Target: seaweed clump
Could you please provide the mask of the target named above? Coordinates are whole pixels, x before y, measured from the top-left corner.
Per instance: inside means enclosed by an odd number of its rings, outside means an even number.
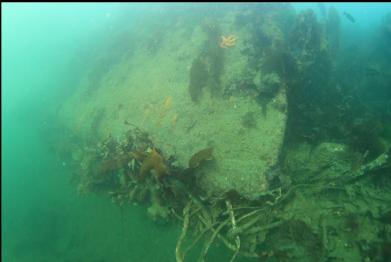
[[[193,61],[190,71],[190,79],[189,90],[191,98],[193,102],[198,102],[202,93],[202,89],[206,86],[208,78],[208,73],[205,62],[200,56]]]
[[[294,77],[297,72],[297,67],[295,59],[289,51],[281,49],[267,49],[263,60],[262,67],[263,70],[268,73],[272,73],[274,72],[278,74],[280,78],[286,81],[290,80]]]
[[[168,174],[168,169],[164,162],[164,160],[162,156],[157,152],[155,148],[154,148],[144,160],[142,163],[140,170],[140,179],[144,179],[146,175],[149,171],[154,170],[156,174],[156,179],[158,180],[165,175]]]
[[[202,162],[213,159],[213,148],[211,147],[204,149],[197,152],[198,153],[193,154],[189,161],[188,165],[191,170],[200,166]]]
[[[244,127],[249,128],[255,128],[257,127],[257,123],[254,112],[248,112],[242,117],[242,121],[241,122]]]
[[[310,261],[318,261],[333,252],[330,248],[335,240],[328,234],[329,226],[328,221],[335,221],[338,217],[340,225],[348,229],[340,232],[347,234],[362,231],[358,223],[349,221],[352,217],[343,206],[328,207],[340,212],[344,211],[348,216],[338,216],[333,212],[317,212],[318,206],[312,211],[307,209],[311,206],[305,203],[310,197],[296,199],[296,195],[311,196],[318,196],[330,189],[341,191],[347,186],[357,186],[353,182],[374,176],[373,171],[388,163],[376,161],[360,168],[355,172],[348,172],[349,168],[344,168],[344,176],[330,176],[326,169],[336,170],[334,165],[317,165],[326,170],[312,177],[307,176],[305,180],[294,180],[290,183],[276,182],[272,190],[260,193],[258,198],[250,201],[242,197],[234,190],[215,195],[203,191],[192,177],[199,174],[196,169],[202,168],[206,161],[213,158],[213,149],[209,147],[192,154],[187,168],[175,165],[175,157],[163,155],[156,147],[145,132],[135,129],[128,132],[124,137],[116,139],[111,136],[98,144],[95,148],[91,147],[80,155],[80,184],[90,191],[109,194],[113,202],[121,207],[128,203],[148,204],[147,213],[154,221],[164,223],[176,219],[184,224],[176,245],[176,261],[183,261],[188,253],[203,239],[203,244],[199,259],[204,262],[209,251],[215,242],[220,241],[233,252],[231,262],[239,255],[250,257],[286,261],[299,260],[303,257],[308,257]],[[327,195],[326,205],[320,197],[320,203],[326,206],[332,202],[346,202],[348,194]],[[318,230],[303,220],[294,219],[307,213],[311,213],[311,221],[319,219],[320,223]],[[385,211],[377,220],[387,224],[389,212],[387,205]],[[290,201],[304,201],[303,208],[296,207],[292,209]],[[363,191],[353,197],[371,199]],[[386,247],[382,250],[373,250],[381,255],[389,249]],[[329,153],[336,156],[337,150]]]
[[[313,10],[308,10],[300,13],[297,18],[293,30],[292,30],[290,39],[292,47],[294,47],[293,51],[297,50],[302,53],[299,55],[310,55],[314,52],[318,52],[321,47],[321,42],[322,38],[320,25],[317,21],[316,16]]]
[[[193,102],[198,102],[203,88],[207,86],[213,96],[219,96],[221,89],[221,77],[224,67],[224,56],[223,49],[219,45],[219,40],[221,33],[219,26],[215,22],[206,21],[203,25],[203,29],[207,36],[207,39],[201,52],[198,57],[194,59],[190,71],[190,79],[189,90],[191,98]]]
[[[221,75],[223,71],[224,67],[224,53],[223,48],[219,47],[219,42],[221,34],[221,30],[216,22],[211,22],[203,27],[205,32],[207,35],[207,40],[203,51],[207,61],[209,74],[208,84],[211,92],[213,96],[218,96],[220,92],[221,82]]]

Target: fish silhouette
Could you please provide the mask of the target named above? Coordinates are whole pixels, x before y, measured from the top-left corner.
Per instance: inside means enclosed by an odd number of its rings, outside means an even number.
[[[343,12],[344,16],[350,21],[353,23],[355,23],[355,20],[352,15],[346,12]]]

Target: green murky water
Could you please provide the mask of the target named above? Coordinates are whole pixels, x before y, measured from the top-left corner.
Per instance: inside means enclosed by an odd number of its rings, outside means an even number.
[[[258,261],[390,261],[391,257],[391,48],[391,4],[260,4],[211,5],[180,4],[6,4],[2,8],[2,260],[11,261],[181,261],[181,252],[175,252],[186,215],[185,200],[191,203],[190,230],[181,246],[183,250],[205,229],[205,235],[186,256],[185,261]],[[136,146],[137,138],[125,158],[117,149],[109,150],[109,137],[117,147],[124,146],[121,137],[134,125],[150,135],[149,148]],[[155,209],[153,188],[149,197],[136,200],[121,196],[124,182],[127,190],[153,186],[161,205],[169,211],[169,220]],[[162,180],[149,178],[159,174],[157,166],[147,168],[147,160],[153,158],[152,148],[157,148],[171,177]],[[214,149],[213,163],[208,162],[212,156],[198,156],[196,169],[185,166],[192,154],[206,147]],[[144,167],[149,174],[146,183],[134,179]],[[206,181],[186,180],[182,175],[197,176],[202,173]],[[237,191],[250,199],[237,198]],[[102,174],[109,178],[103,182],[98,176]]]

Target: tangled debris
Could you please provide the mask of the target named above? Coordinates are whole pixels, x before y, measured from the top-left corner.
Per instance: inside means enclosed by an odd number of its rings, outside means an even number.
[[[342,238],[351,236],[351,230],[359,231],[362,219],[372,219],[374,224],[381,225],[385,221],[389,224],[389,211],[377,212],[387,206],[387,200],[358,185],[364,181],[370,182],[379,179],[385,179],[384,174],[377,171],[390,170],[390,157],[388,153],[384,153],[371,162],[356,168],[340,169],[345,171],[337,176],[331,176],[326,172],[318,172],[319,175],[306,180],[299,180],[288,183],[282,183],[285,175],[284,168],[270,178],[280,180],[268,191],[260,194],[257,200],[247,200],[233,190],[220,195],[208,195],[198,187],[196,170],[213,157],[213,148],[207,148],[195,153],[189,161],[189,167],[178,167],[174,165],[175,156],[166,157],[156,147],[145,132],[135,128],[128,131],[122,139],[115,139],[111,136],[96,146],[95,150],[89,149],[80,161],[80,170],[79,190],[109,194],[113,202],[120,207],[128,203],[148,204],[147,213],[156,222],[165,223],[176,220],[182,223],[182,231],[178,239],[175,250],[176,261],[185,261],[186,257],[196,246],[203,245],[199,257],[199,261],[205,261],[212,246],[219,241],[232,251],[231,262],[239,256],[287,261],[308,257],[310,261],[318,261],[325,257],[335,257],[335,236],[329,234],[336,231],[338,223],[347,229]],[[352,197],[357,201],[367,201],[371,199],[379,204],[368,210],[368,214],[360,218],[349,203]],[[323,169],[334,169],[331,156],[321,161]],[[356,246],[361,255],[375,251],[365,250],[362,243]],[[317,197],[319,202],[314,207],[310,197]],[[324,150],[319,149],[319,156],[326,155]],[[303,217],[303,213],[311,213],[310,217]],[[319,148],[331,148],[330,145]],[[319,205],[323,205],[324,209],[319,209]],[[289,163],[290,168],[295,165]]]

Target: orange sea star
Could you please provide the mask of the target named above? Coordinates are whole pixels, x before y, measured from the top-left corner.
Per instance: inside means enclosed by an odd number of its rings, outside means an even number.
[[[220,47],[223,48],[227,48],[232,47],[236,45],[236,42],[238,38],[234,35],[232,34],[226,37],[224,36],[221,36]]]

